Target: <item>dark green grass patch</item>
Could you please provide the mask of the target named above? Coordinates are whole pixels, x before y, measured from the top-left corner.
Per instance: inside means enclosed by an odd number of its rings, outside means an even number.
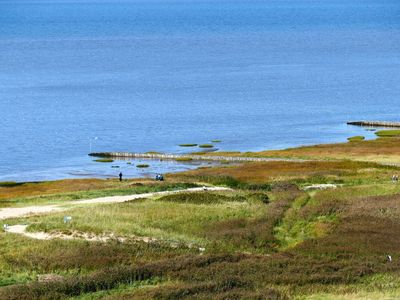
[[[375,132],[375,134],[379,137],[396,137],[400,136],[400,130],[383,130]]]
[[[138,168],[147,168],[150,166],[147,164],[139,164],[135,166]]]
[[[202,144],[198,146],[200,147],[198,148],[212,148],[215,146],[211,144]]]
[[[236,196],[231,197],[224,195],[213,193],[201,192],[203,193],[182,193],[171,195],[164,196],[157,201],[164,201],[176,203],[181,203],[186,204],[188,203],[193,204],[215,204],[232,201],[237,201],[242,202],[246,201],[246,197]]]
[[[110,163],[114,162],[114,160],[109,158],[100,158],[102,159],[97,159],[93,161],[95,162],[106,163]]]
[[[223,141],[216,139],[211,141],[213,143],[219,143]]]
[[[10,182],[0,182],[0,187],[13,187],[21,185],[25,184],[24,183]]]
[[[179,144],[180,147],[194,147],[198,146],[198,144]]]
[[[182,157],[174,159],[178,162],[188,162],[193,161],[193,159],[189,157]]]
[[[361,141],[365,140],[365,137],[363,136],[352,136],[354,137],[350,137],[349,136],[348,141],[353,142]]]

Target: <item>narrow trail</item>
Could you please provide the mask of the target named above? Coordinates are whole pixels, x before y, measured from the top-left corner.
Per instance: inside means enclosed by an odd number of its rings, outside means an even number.
[[[206,188],[200,187],[198,188],[191,188],[180,190],[170,191],[166,191],[150,193],[136,194],[124,196],[114,196],[80,200],[65,202],[61,204],[57,205],[29,206],[25,207],[11,208],[6,208],[0,209],[0,220],[3,220],[13,218],[23,217],[31,215],[42,214],[54,212],[62,211],[70,209],[79,205],[93,204],[108,203],[120,203],[142,198],[147,198],[185,192],[219,191],[225,191],[230,190],[229,188],[219,187],[208,187]]]

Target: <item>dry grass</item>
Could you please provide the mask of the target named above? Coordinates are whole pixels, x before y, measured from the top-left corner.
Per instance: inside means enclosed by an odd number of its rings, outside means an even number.
[[[291,190],[273,195],[275,200],[266,205],[265,218],[247,219],[217,223],[214,227],[204,227],[204,234],[228,241],[237,249],[241,249],[242,245],[263,249],[270,255],[213,252],[202,255],[193,254],[162,256],[155,258],[145,248],[132,250],[127,246],[120,245],[113,249],[95,244],[91,247],[71,249],[67,251],[54,250],[41,253],[38,249],[26,250],[17,256],[5,256],[10,264],[18,269],[31,265],[41,266],[47,273],[60,268],[75,268],[82,264],[89,269],[100,267],[96,272],[51,283],[35,283],[0,290],[2,299],[29,299],[30,295],[37,298],[55,295],[62,297],[116,288],[120,284],[126,284],[156,277],[169,279],[175,284],[166,284],[153,288],[134,290],[126,294],[126,299],[173,299],[177,298],[204,299],[215,298],[228,299],[233,298],[264,299],[284,299],[295,296],[330,293],[340,293],[347,294],[369,289],[372,283],[375,292],[379,292],[380,286],[385,287],[385,279],[377,279],[375,284],[367,279],[379,274],[397,275],[400,264],[400,222],[399,195],[346,198],[331,192],[331,198],[321,197],[301,207],[297,217],[306,219],[316,215],[325,215],[335,213],[340,221],[329,234],[317,239],[308,240],[287,251],[274,253],[276,241],[273,234],[274,228],[281,220],[288,208],[292,207],[295,193]],[[139,255],[144,258],[140,265],[131,265],[130,260]],[[387,263],[386,254],[391,254],[394,259],[392,263]],[[321,192],[324,196],[329,192]]]
[[[380,138],[373,140],[369,140],[350,143],[326,144],[288,149],[284,150],[266,151],[256,153],[248,154],[251,155],[273,157],[295,157],[314,158],[337,159],[349,159],[382,162],[400,162],[400,138],[396,137],[388,137],[386,138]]]
[[[182,179],[187,179],[191,177],[204,177],[208,176],[223,177],[231,177],[237,180],[244,182],[261,183],[275,181],[280,181],[313,177],[331,176],[332,179],[342,176],[354,174],[361,170],[370,169],[376,171],[380,167],[374,164],[358,162],[344,161],[318,161],[313,162],[267,162],[247,163],[238,165],[194,170],[182,173],[171,175],[172,177]]]
[[[29,182],[7,187],[0,187],[0,199],[7,199],[47,195],[58,194],[81,191],[100,190],[118,188],[127,188],[134,184],[143,185],[152,184],[152,185],[156,184],[154,181],[147,179],[124,180],[122,183],[117,180],[87,179],[69,179],[65,180],[40,182]]]

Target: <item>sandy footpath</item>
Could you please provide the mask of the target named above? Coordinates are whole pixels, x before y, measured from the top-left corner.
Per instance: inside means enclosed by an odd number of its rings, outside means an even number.
[[[221,191],[230,190],[230,189],[222,187],[208,187],[206,188],[201,187],[197,188],[191,188],[180,190],[149,193],[138,194],[123,196],[115,196],[81,200],[65,202],[59,205],[53,205],[33,206],[13,208],[6,208],[0,209],[0,220],[12,218],[22,217],[31,215],[42,214],[60,211],[67,210],[74,207],[78,205],[86,204],[109,203],[118,203],[125,202],[141,198],[147,198],[185,192],[217,191]]]

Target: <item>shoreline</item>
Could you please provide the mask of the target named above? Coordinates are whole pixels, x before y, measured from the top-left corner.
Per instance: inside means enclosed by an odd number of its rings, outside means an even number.
[[[384,148],[380,149],[382,155],[375,149],[371,149],[370,145],[382,139],[378,135],[373,139],[369,139],[364,141],[356,142],[351,141],[334,143],[325,143],[310,145],[300,145],[296,147],[277,150],[268,150],[249,152],[227,151],[181,154],[171,154],[154,152],[150,153],[112,152],[99,152],[89,153],[89,157],[115,158],[117,166],[110,164],[101,166],[100,164],[96,166],[97,171],[92,170],[86,174],[91,176],[80,175],[81,172],[87,172],[84,164],[74,170],[66,170],[64,175],[58,172],[60,176],[49,176],[45,178],[34,175],[37,171],[28,172],[34,174],[31,178],[18,179],[18,175],[5,176],[0,182],[14,182],[18,183],[33,182],[54,181],[68,179],[88,179],[92,178],[105,179],[110,179],[117,178],[117,174],[121,171],[127,179],[150,178],[159,173],[166,174],[168,173],[173,174],[203,167],[212,167],[221,164],[256,162],[304,162],[337,159],[363,160],[364,161],[376,162],[387,165],[394,165],[398,166],[400,163],[400,155],[396,156],[397,151],[390,153],[391,157],[383,155],[388,149]],[[140,161],[142,159],[155,162],[147,169],[137,169],[134,164],[130,164],[133,168],[126,166],[121,162],[128,159]],[[347,152],[346,147],[353,151],[356,146],[364,147],[369,145],[371,154],[368,158],[367,153],[363,153],[364,157],[359,157]],[[309,150],[320,150],[324,149],[326,155],[319,153],[309,153]],[[92,161],[86,161],[86,168],[92,166]],[[330,150],[327,148],[335,148],[340,151]],[[111,166],[115,171],[106,168]],[[374,147],[378,145],[372,145]]]
[[[180,162],[203,161],[214,161],[245,162],[259,162],[282,161],[303,162],[307,160],[299,159],[282,158],[276,157],[277,158],[257,157],[252,157],[234,156],[224,155],[216,156],[218,155],[209,156],[211,155],[188,154],[177,154],[157,153],[157,154],[125,152],[100,152],[98,153],[90,153],[89,156],[104,158],[136,158],[153,159],[170,160],[174,160]],[[179,161],[179,159],[187,159],[187,161]]]

